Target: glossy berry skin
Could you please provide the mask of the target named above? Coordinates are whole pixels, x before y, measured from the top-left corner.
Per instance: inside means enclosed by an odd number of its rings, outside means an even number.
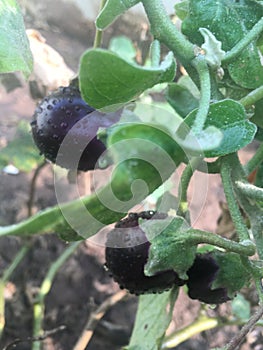
[[[129,214],[128,218],[122,220],[116,224],[114,229],[109,232],[106,245],[106,267],[110,272],[115,281],[119,284],[121,288],[125,288],[130,292],[138,295],[146,293],[158,293],[169,289],[175,285],[181,285],[185,283],[185,281],[180,280],[177,274],[171,270],[162,272],[150,277],[144,274],[144,267],[148,259],[150,244],[145,234],[139,226],[139,218],[146,219],[162,219],[166,217],[166,214],[156,214],[150,210],[149,212],[133,213]]]
[[[50,161],[68,169],[76,169],[85,171],[94,169],[97,161],[106,148],[103,142],[97,138],[97,132],[100,127],[107,127],[113,123],[106,118],[102,118],[102,114],[97,112],[82,99],[79,91],[76,87],[71,86],[67,87],[61,87],[42,100],[38,106],[35,112],[31,123],[33,139],[42,154]]]
[[[227,289],[226,287],[216,288],[212,288],[212,285],[216,278],[220,268],[216,261],[210,253],[203,254],[197,254],[194,262],[190,269],[187,272],[189,279],[187,282],[188,289],[188,293],[189,297],[193,299],[197,299],[205,303],[212,304],[218,304],[223,303],[229,300]]]

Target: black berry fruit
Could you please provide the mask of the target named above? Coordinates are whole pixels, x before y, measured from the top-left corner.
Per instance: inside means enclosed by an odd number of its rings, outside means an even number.
[[[189,278],[187,282],[188,289],[188,293],[189,297],[193,299],[197,299],[205,303],[212,304],[219,304],[230,300],[226,286],[223,286],[219,288],[213,288],[213,282],[215,281],[220,269],[220,267],[217,262],[214,258],[209,252],[204,254],[197,254],[194,263],[187,273]]]
[[[122,220],[116,224],[114,229],[109,232],[106,245],[106,262],[105,266],[107,267],[115,281],[119,283],[120,287],[129,290],[130,293],[141,294],[162,292],[170,288],[175,285],[181,285],[185,283],[178,276],[173,270],[164,271],[153,276],[149,277],[144,274],[144,267],[148,259],[150,244],[145,234],[139,226],[139,219],[164,219],[167,214],[158,214],[152,211],[148,211],[149,212],[133,213],[129,214],[128,218]]]
[[[76,169],[85,171],[94,169],[99,158],[106,148],[103,142],[97,138],[97,132],[100,127],[109,127],[114,121],[101,113],[97,112],[82,99],[79,91],[76,87],[70,86],[68,87],[61,87],[57,90],[42,100],[38,106],[33,116],[33,120],[31,123],[33,138],[41,153],[50,161],[68,169]]]

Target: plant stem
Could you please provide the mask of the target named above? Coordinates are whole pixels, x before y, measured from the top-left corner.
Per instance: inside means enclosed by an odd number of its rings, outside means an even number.
[[[150,23],[151,25],[151,31],[155,39],[157,39],[161,42],[165,43],[175,54],[178,57],[189,62],[195,57],[194,50],[195,46],[191,42],[187,40],[181,32],[176,29],[175,25],[171,21],[165,10],[164,6],[160,0],[142,0],[143,5]]]
[[[194,336],[204,331],[215,328],[222,324],[218,318],[211,318],[204,315],[200,315],[197,320],[182,329],[175,332],[169,336],[165,338],[165,339],[161,347],[162,350],[173,348]]]
[[[263,315],[263,305],[261,305],[254,315],[253,315],[247,323],[247,324],[244,325],[241,330],[229,343],[226,347],[226,350],[234,350],[238,348],[241,343],[244,339],[247,334],[254,328],[256,324],[260,319]]]
[[[30,249],[30,245],[29,244],[25,244],[19,251],[15,257],[12,261],[12,262],[4,272],[2,277],[0,280],[0,338],[1,338],[3,330],[4,330],[5,322],[5,304],[4,291],[6,284],[10,278],[13,272],[23,259],[29,250]]]
[[[216,174],[220,173],[220,166],[221,160],[219,157],[218,159],[212,162],[207,162],[203,160],[200,160],[200,163],[197,168],[198,171],[208,174]]]
[[[188,232],[190,236],[187,238],[187,242],[194,244],[201,244],[203,243],[213,245],[217,247],[222,248],[229,252],[233,252],[238,254],[247,256],[251,256],[255,254],[255,246],[250,240],[246,240],[243,244],[230,240],[227,239],[215,234],[208,232],[196,229],[190,229]]]
[[[178,191],[178,197],[180,200],[178,211],[178,215],[182,215],[185,214],[188,209],[187,200],[187,192],[189,185],[190,181],[195,170],[198,166],[200,164],[201,160],[200,158],[192,158],[189,163],[184,170],[180,179],[180,181]]]
[[[203,130],[209,109],[210,100],[211,96],[210,75],[208,66],[203,55],[199,54],[193,61],[193,64],[197,71],[199,75],[200,83],[200,90],[201,94],[200,98],[198,111],[191,131],[195,134],[199,133]]]
[[[127,296],[127,291],[123,290],[122,290],[117,293],[107,298],[98,308],[95,312],[92,312],[89,319],[86,324],[84,329],[73,350],[85,350],[94,332],[94,330],[99,322],[108,310],[113,306],[120,301],[126,296]]]
[[[96,29],[95,37],[94,39],[93,48],[97,48],[101,46],[103,37],[103,31],[97,28]],[[102,9],[103,9],[107,1],[108,0],[101,0],[100,5],[99,13]]]
[[[259,147],[256,152],[253,156],[247,163],[244,167],[243,166],[245,172],[247,176],[255,170],[263,161],[263,142]]]
[[[263,30],[263,18],[261,18],[247,34],[229,51],[226,54],[223,60],[222,61],[222,65],[228,64],[229,63],[236,59],[241,53],[253,40],[257,39],[257,38]]]
[[[160,47],[160,42],[158,40],[154,40],[151,45],[151,51],[150,49],[151,55],[151,63],[152,67],[158,67],[160,63],[160,52],[161,54]]]
[[[165,44],[169,49],[173,51],[175,55],[182,64],[194,81],[198,81],[195,70],[193,68],[190,63],[195,57],[195,50],[196,46],[186,39],[182,33],[178,31],[176,27],[172,22],[167,14],[163,5],[160,0],[142,0],[143,5],[149,21],[151,26],[151,31],[155,39],[156,39]]]
[[[246,196],[252,199],[256,200],[263,201],[263,189],[249,183],[247,183],[240,181],[236,181],[235,183],[238,189]]]
[[[34,305],[33,312],[34,313],[33,336],[35,338],[40,336],[43,332],[42,328],[42,324],[44,317],[45,307],[44,300],[46,296],[49,292],[51,288],[54,279],[57,273],[60,268],[65,262],[73,253],[77,248],[81,242],[74,242],[62,253],[56,261],[52,263],[45,278],[42,283],[38,294],[36,297],[36,301]],[[32,350],[41,350],[41,343],[36,341],[32,345]]]
[[[32,214],[32,209],[34,201],[35,194],[36,184],[37,179],[41,171],[48,163],[44,162],[43,162],[35,169],[34,174],[31,181],[30,186],[29,194],[28,207],[28,216],[29,218]]]
[[[263,85],[258,88],[252,91],[247,95],[238,101],[244,106],[247,107],[252,105],[258,101],[263,98]]]
[[[263,261],[263,210],[255,201],[253,202],[249,199],[235,186],[235,192],[239,202],[241,206],[245,212],[248,216],[250,221],[251,229],[256,245],[259,258]],[[232,172],[233,186],[238,181],[246,181],[246,175],[244,170],[237,156],[237,154],[233,154],[231,157],[232,168]]]
[[[233,325],[244,325],[244,321],[240,320],[223,320],[219,318],[213,317],[209,317],[205,315],[201,314],[194,322],[187,326],[173,333],[165,338],[160,349],[164,350],[173,348],[194,336],[202,332],[219,327],[223,327]],[[260,321],[256,324],[263,324]]]
[[[227,202],[231,217],[235,226],[237,232],[239,236],[240,241],[249,240],[249,235],[248,230],[245,224],[238,205],[236,199],[234,191],[231,177],[233,164],[233,159],[232,155],[227,155],[229,156],[222,157],[221,170],[221,176],[225,194]]]

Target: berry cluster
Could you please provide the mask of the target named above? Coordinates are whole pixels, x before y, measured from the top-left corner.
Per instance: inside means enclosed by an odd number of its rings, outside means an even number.
[[[152,211],[138,213],[130,213],[128,217],[122,220],[116,224],[114,229],[109,232],[106,245],[106,267],[116,282],[123,288],[127,289],[131,293],[139,294],[162,292],[175,286],[187,285],[190,298],[199,300],[206,303],[217,304],[224,302],[230,299],[227,292],[227,288],[223,286],[219,288],[213,288],[212,284],[216,277],[220,268],[215,260],[210,253],[201,254],[197,254],[193,264],[187,273],[189,280],[182,280],[175,271],[171,270],[163,271],[153,276],[145,276],[144,269],[148,259],[150,244],[145,234],[139,225],[139,219],[156,220],[161,220],[166,218],[167,214],[156,213]]]

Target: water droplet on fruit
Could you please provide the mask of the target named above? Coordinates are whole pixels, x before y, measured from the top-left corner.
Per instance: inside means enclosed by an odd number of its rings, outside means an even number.
[[[52,105],[48,105],[47,108],[49,110],[53,110],[53,106]]]
[[[60,137],[56,134],[53,134],[52,138],[53,136],[53,139],[58,139]]]
[[[42,108],[38,106],[35,111],[37,113],[42,113],[43,111],[43,109]]]
[[[68,123],[64,122],[63,122],[60,124],[61,128],[67,128],[68,127]]]
[[[37,133],[39,136],[43,136],[44,133],[43,130],[39,129],[38,131],[37,129]]]
[[[73,98],[68,98],[68,102],[71,103],[73,103]]]
[[[71,116],[72,114],[73,113],[69,110],[66,110],[66,114],[67,116]]]
[[[59,102],[55,99],[52,101],[53,105],[55,105]]]
[[[76,112],[80,111],[80,106],[75,106],[75,111],[78,111]]]

